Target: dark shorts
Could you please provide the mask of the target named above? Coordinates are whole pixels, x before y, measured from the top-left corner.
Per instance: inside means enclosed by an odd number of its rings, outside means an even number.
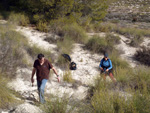
[[[111,69],[107,72],[106,73],[108,76],[111,72],[113,75],[113,69]],[[104,74],[105,72],[106,71],[102,71],[101,69],[101,74]]]

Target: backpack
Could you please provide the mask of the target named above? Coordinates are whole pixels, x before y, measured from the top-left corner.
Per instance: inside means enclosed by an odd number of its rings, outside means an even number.
[[[69,55],[67,54],[62,54],[62,56],[70,62],[69,68],[71,69],[69,70],[76,70],[77,69],[76,64],[75,62],[71,62],[71,59]]]
[[[68,60],[70,63],[71,61],[71,59],[69,55],[67,54],[62,54],[62,56]]]
[[[70,70],[76,70],[76,63],[75,62],[71,62],[70,65]]]

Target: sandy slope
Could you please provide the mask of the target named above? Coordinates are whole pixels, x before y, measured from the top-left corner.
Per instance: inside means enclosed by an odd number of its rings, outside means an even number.
[[[94,54],[87,50],[84,50],[83,47],[85,45],[79,44],[74,44],[74,48],[72,53],[71,55],[72,61],[73,61],[77,63],[77,70],[73,71],[71,71],[73,78],[77,81],[73,84],[70,84],[63,81],[62,78],[64,71],[55,66],[58,72],[61,77],[61,81],[62,82],[58,83],[55,77],[55,75],[53,75],[47,84],[45,93],[48,95],[56,95],[60,97],[67,94],[71,99],[81,100],[85,98],[86,97],[89,86],[94,84],[94,77],[95,79],[98,74],[99,76],[99,70],[98,68],[100,60],[103,56],[96,54]],[[27,68],[19,69],[18,68],[18,73],[16,79],[12,81],[9,85],[10,86],[17,91],[19,91],[23,96],[26,100],[27,103],[32,102],[33,102],[34,99],[38,100],[38,97],[36,83],[34,83],[34,87],[31,86],[30,77],[31,77],[32,67]],[[35,44],[42,48],[53,51],[52,54],[57,54],[56,50],[57,46],[55,44],[51,44],[45,41],[44,42],[44,38],[47,34],[46,33],[42,33],[32,29],[33,28],[18,27],[17,30],[19,32],[26,36],[29,41],[30,44],[33,45]],[[128,61],[131,65],[133,67],[137,66],[137,62],[133,61],[132,55],[136,52],[137,48],[131,47],[126,44],[127,38],[123,36],[119,35],[121,39],[121,43],[115,47],[120,50],[120,48],[123,52],[121,55],[121,57]],[[102,33],[103,34],[99,33],[99,35],[103,36],[106,34]],[[87,34],[90,36],[94,35],[93,33],[91,34]]]

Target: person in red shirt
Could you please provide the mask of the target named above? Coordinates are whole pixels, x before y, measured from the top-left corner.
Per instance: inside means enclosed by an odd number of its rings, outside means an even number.
[[[56,75],[59,83],[60,80],[59,75],[58,75],[56,70],[50,62],[46,59],[45,59],[43,54],[38,54],[37,58],[34,62],[32,73],[31,80],[32,84],[34,83],[34,79],[33,78],[36,72],[37,84],[39,95],[39,97],[40,103],[44,103],[45,101],[44,96],[44,92],[45,86],[47,82],[47,81],[49,78],[50,69],[52,69]]]

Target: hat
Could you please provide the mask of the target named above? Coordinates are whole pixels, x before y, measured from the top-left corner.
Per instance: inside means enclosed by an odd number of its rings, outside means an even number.
[[[108,54],[106,53],[105,52],[104,57],[108,57]]]

